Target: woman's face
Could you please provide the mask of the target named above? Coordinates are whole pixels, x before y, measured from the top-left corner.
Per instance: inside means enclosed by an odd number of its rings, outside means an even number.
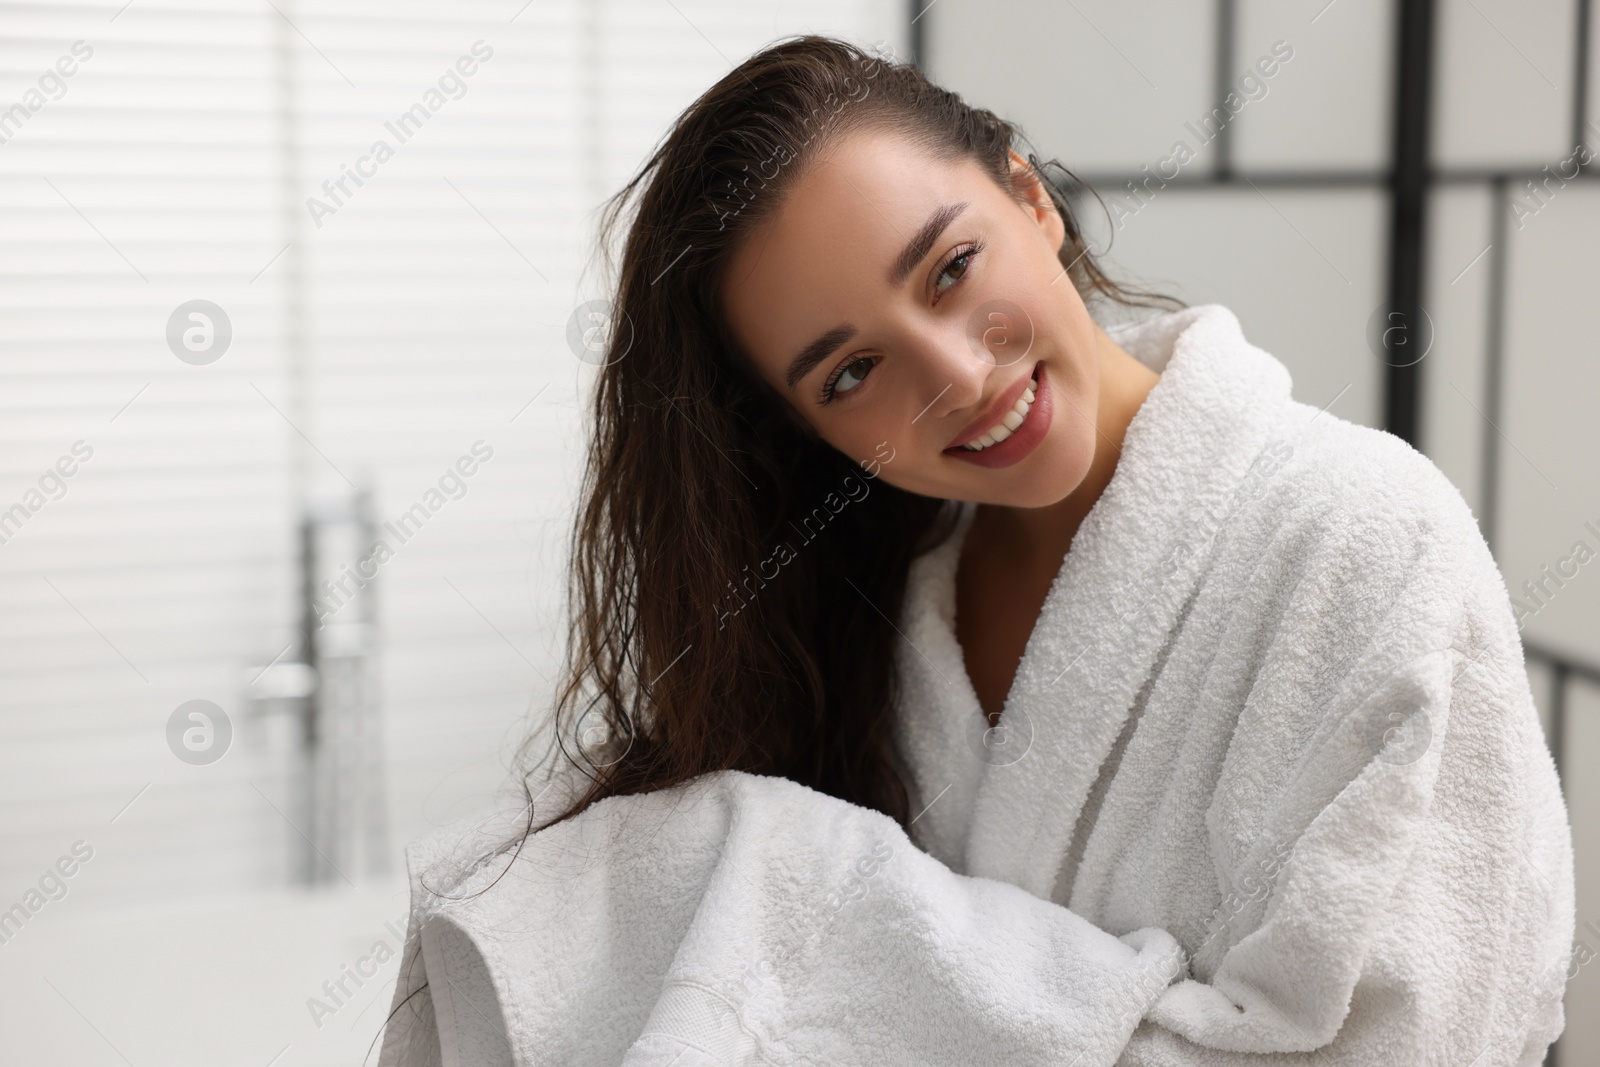
[[[763,222],[735,252],[724,280],[724,302],[735,337],[766,380],[827,443],[903,490],[927,496],[1039,508],[1060,501],[1083,481],[1093,458],[1099,381],[1098,330],[1056,256],[1065,236],[1061,217],[1037,182],[1030,203],[1017,203],[974,161],[939,162],[899,135],[864,131],[841,138],[803,174],[776,215]],[[978,451],[959,446],[991,441]],[[1013,168],[1027,164],[1013,153]]]

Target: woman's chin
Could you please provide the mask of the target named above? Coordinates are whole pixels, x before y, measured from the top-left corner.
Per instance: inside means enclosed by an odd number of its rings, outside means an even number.
[[[948,498],[971,500],[978,503],[1029,509],[1048,507],[1064,500],[1082,485],[1092,463],[1093,456],[1088,443],[1069,442],[1065,448],[1052,433],[1025,460],[1010,467],[995,469],[974,468],[969,475],[949,487]]]

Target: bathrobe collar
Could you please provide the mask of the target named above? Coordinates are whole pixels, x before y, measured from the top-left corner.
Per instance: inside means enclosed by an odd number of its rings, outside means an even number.
[[[902,709],[898,733],[924,806],[912,831],[924,848],[967,874],[1003,880],[1048,899],[1092,783],[1122,728],[1205,564],[1213,538],[1248,495],[1249,473],[1287,410],[1292,379],[1278,359],[1245,341],[1236,317],[1222,305],[1201,305],[1107,330],[1113,340],[1161,376],[1132,419],[1112,478],[1077,530],[1028,640],[996,729],[989,732],[953,633],[955,564],[976,507],[966,503],[954,537],[914,563],[905,612],[920,625],[907,636],[927,649],[902,658],[903,670],[930,672],[916,691],[943,695]],[[954,809],[939,813],[935,794],[952,783],[947,808],[971,802],[970,822]]]

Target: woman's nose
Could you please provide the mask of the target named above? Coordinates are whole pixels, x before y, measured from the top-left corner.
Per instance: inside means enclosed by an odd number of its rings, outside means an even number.
[[[923,349],[921,391],[926,398],[922,416],[940,417],[971,408],[995,390],[991,378],[1010,379],[1007,369],[1023,361],[1032,349],[1033,331],[1031,320],[1021,308],[1010,301],[991,300],[978,307],[963,321],[920,339]]]
[[[987,389],[986,383],[994,372],[994,366],[975,359],[970,352],[947,344],[940,347],[940,354],[928,360],[925,373],[921,377],[920,391],[924,398],[923,416],[938,419],[971,407],[980,401]]]
[[[966,335],[969,346],[977,359],[998,367],[1012,366],[1026,359],[1033,348],[1035,333],[1033,320],[1024,308],[1012,301],[1002,298],[985,300],[967,316]]]

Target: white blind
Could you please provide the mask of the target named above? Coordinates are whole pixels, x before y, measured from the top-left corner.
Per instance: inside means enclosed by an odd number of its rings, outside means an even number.
[[[293,643],[299,614],[297,523],[301,504],[372,486],[375,518],[403,530],[371,589],[380,627],[381,782],[390,856],[428,826],[480,806],[503,781],[509,752],[548,702],[560,657],[562,568],[582,445],[581,403],[593,372],[566,349],[567,316],[595,291],[578,292],[598,202],[627,178],[681,108],[736,62],[777,36],[809,29],[904,48],[902,4],[881,2],[488,2],[386,4],[313,0],[0,4],[0,110],[20,101],[26,117],[0,129],[0,507],[26,511],[0,548],[0,885],[25,886],[80,838],[96,849],[71,886],[77,900],[231,891],[290,880],[305,831],[292,719],[251,715],[244,682]],[[189,700],[214,701],[234,725],[227,755],[208,765],[185,764],[168,748],[168,718]],[[212,362],[185,362],[168,346],[168,318],[196,299],[219,306],[232,330],[227,350]],[[29,509],[29,490],[80,440],[91,450],[56,498]],[[72,76],[48,77],[62,55],[78,59]]]
[[[95,851],[71,884],[75,899],[203,891],[273,880],[282,866],[281,820],[249,783],[274,794],[285,769],[279,749],[238,737],[229,756],[209,768],[184,765],[166,748],[166,719],[185,700],[208,699],[236,714],[239,670],[275,639],[291,607],[292,567],[283,421],[251,386],[282,400],[286,317],[281,278],[254,278],[276,246],[284,172],[271,9],[239,4],[117,6],[63,3],[3,6],[0,169],[0,504],[12,518],[0,557],[0,872],[9,904],[79,838]],[[234,336],[224,357],[207,367],[181,362],[165,345],[166,318],[178,305],[200,297],[226,307]],[[58,491],[45,473],[80,440],[90,454]]]

